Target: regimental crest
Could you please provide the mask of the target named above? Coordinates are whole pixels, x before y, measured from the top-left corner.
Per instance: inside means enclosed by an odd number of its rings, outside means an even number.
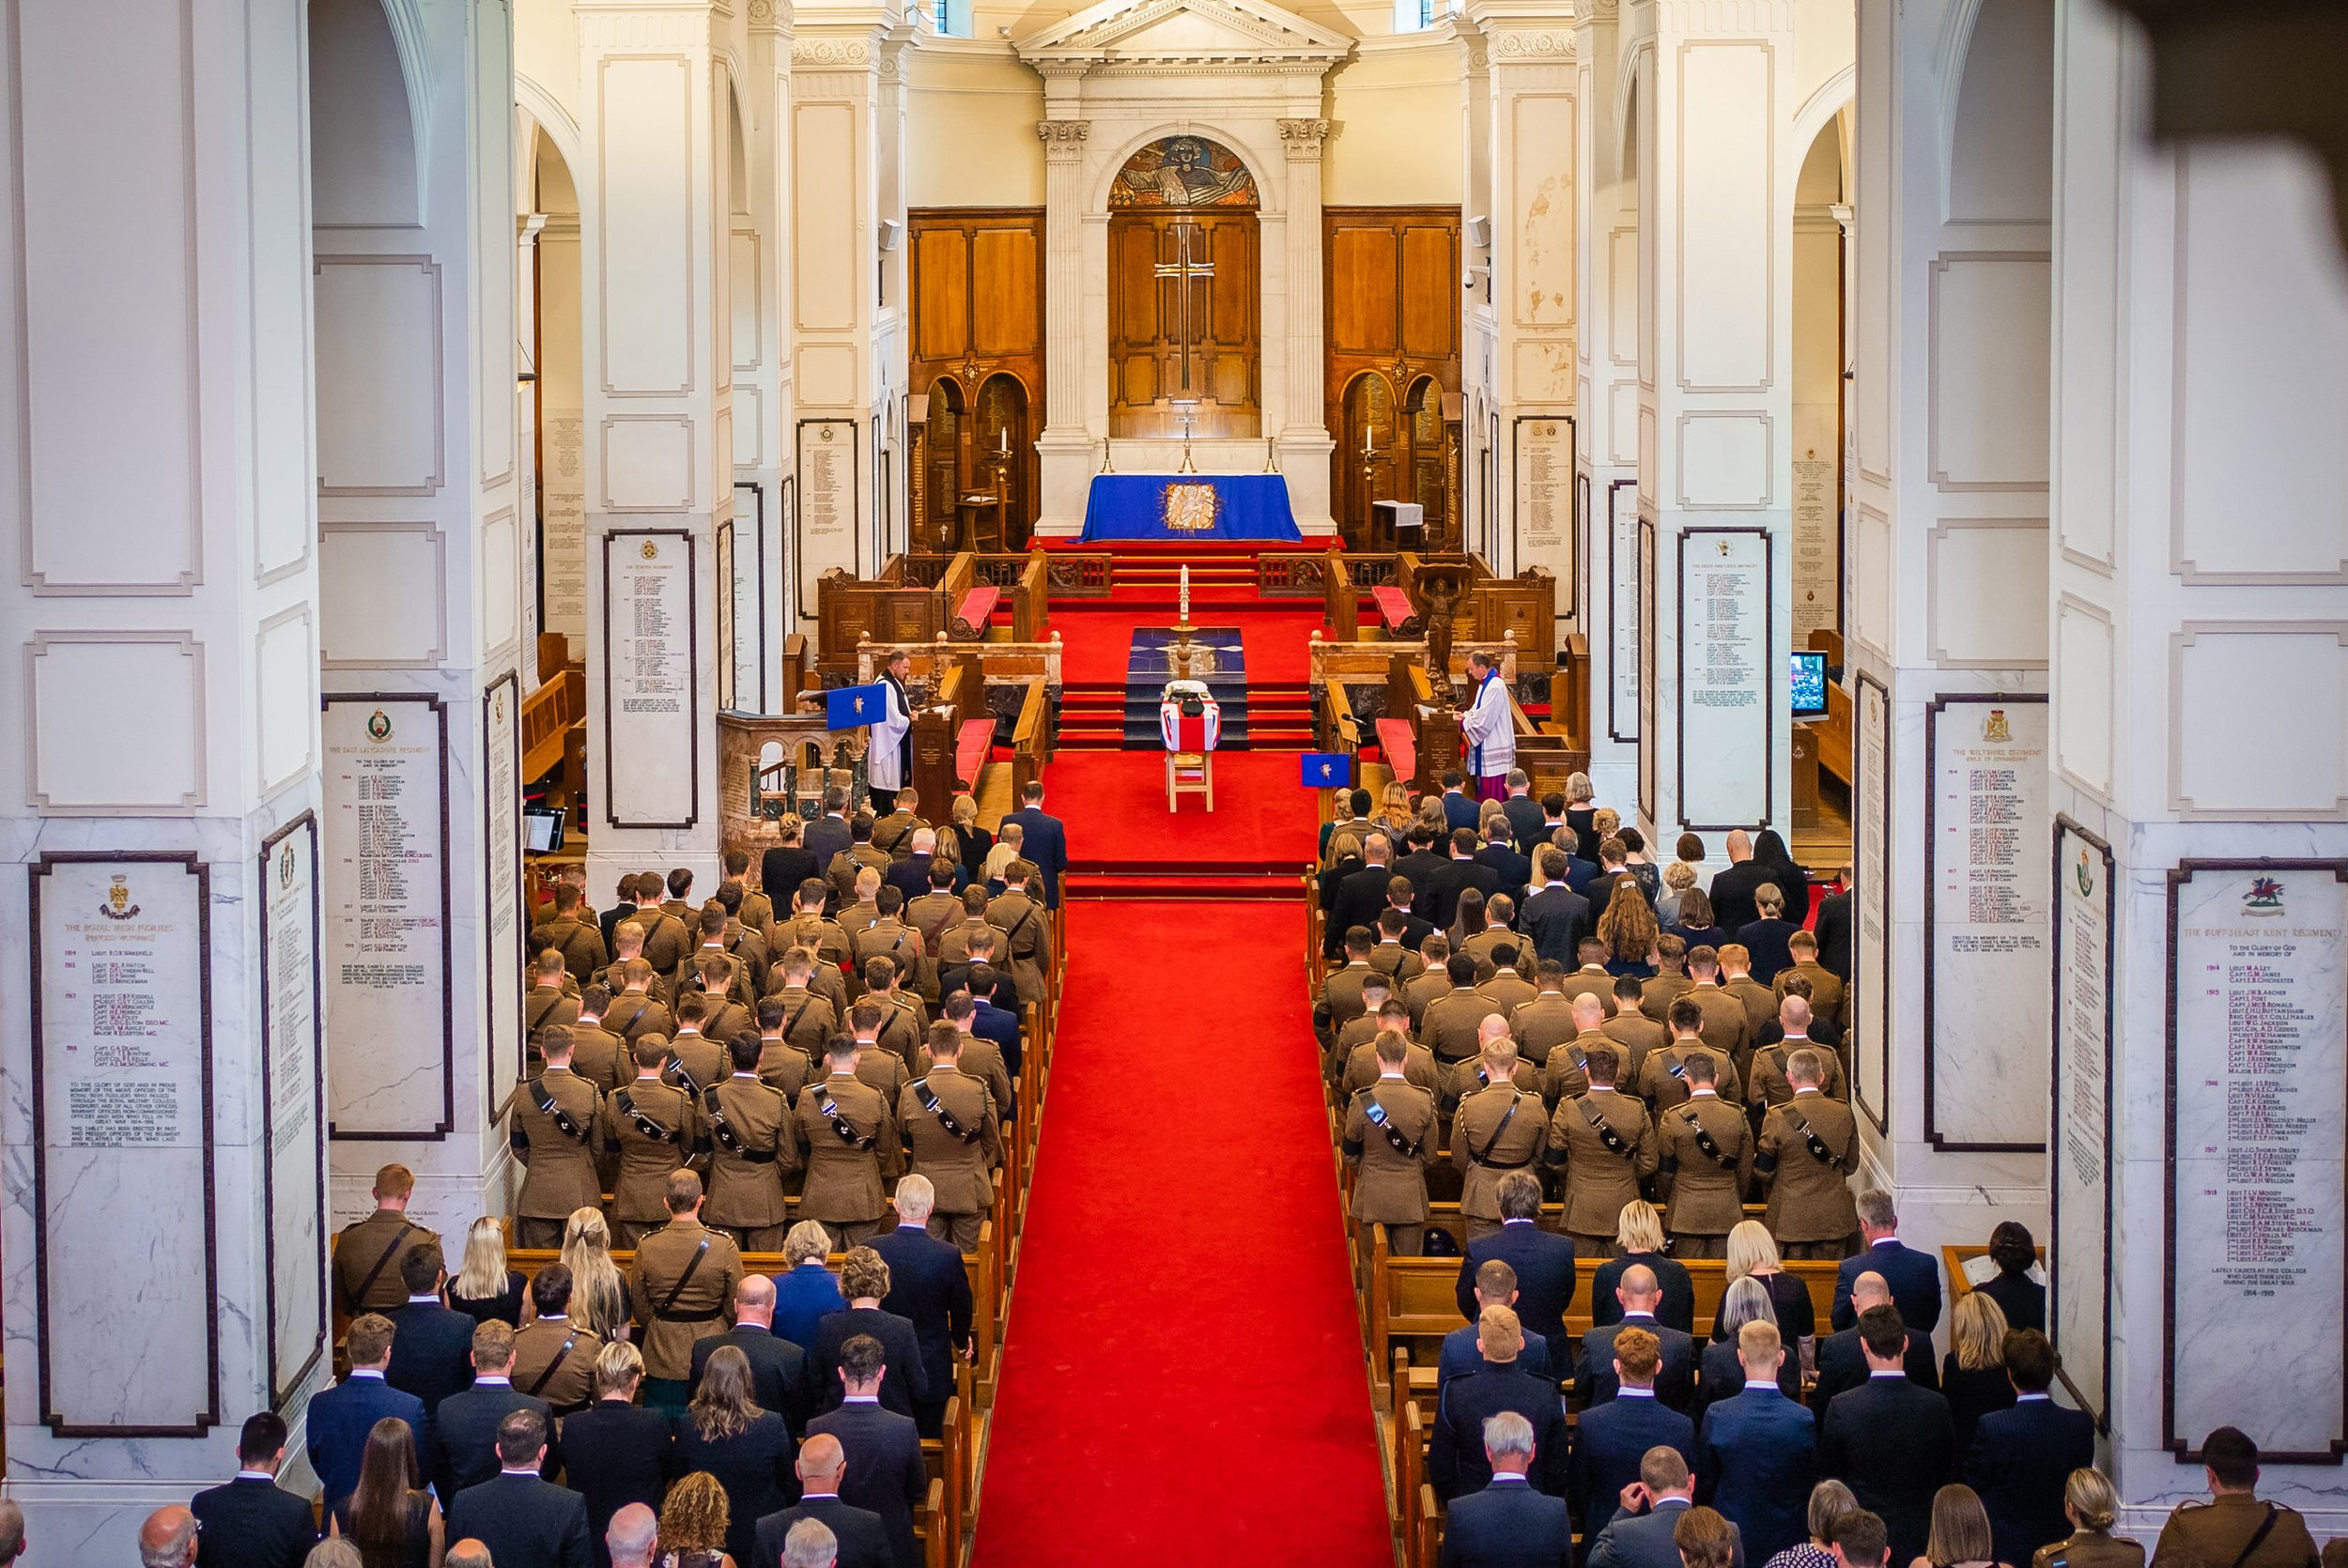
[[[393,735],[393,724],[385,711],[378,709],[373,712],[366,723],[366,732],[372,740],[379,743],[387,740]]]
[[[658,547],[655,541],[647,539],[641,543],[641,558],[648,561],[657,561],[658,554]]]
[[[1216,527],[1221,502],[1219,493],[1212,484],[1197,483],[1168,484],[1162,491],[1162,523],[1171,532],[1210,532]]]
[[[102,917],[117,921],[131,919],[139,915],[140,907],[131,901],[132,896],[124,874],[114,874],[105,899],[98,909]]]
[[[2013,739],[2005,709],[1992,707],[1985,719],[1983,730],[1983,740],[1987,743],[2008,743]]]
[[[278,881],[281,890],[290,889],[296,881],[297,869],[293,846],[289,843],[281,846],[278,859]]]
[[[2089,853],[2086,850],[2081,850],[2075,874],[2078,888],[2081,897],[2093,897],[2094,890],[2094,880]]]
[[[507,693],[502,684],[495,692],[492,701],[493,723],[502,727],[506,718],[506,702]]]
[[[2246,916],[2265,918],[2279,917],[2284,914],[2283,886],[2279,881],[2270,876],[2259,876],[2252,879],[2245,895],[2243,912]]]

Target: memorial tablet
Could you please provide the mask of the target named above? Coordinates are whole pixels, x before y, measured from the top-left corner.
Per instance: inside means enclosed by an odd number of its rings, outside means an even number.
[[[605,819],[612,827],[686,829],[696,822],[700,762],[695,541],[677,530],[616,530],[604,537],[603,613],[607,653],[604,687]]]
[[[1782,667],[1772,661],[1773,590],[1769,535],[1756,528],[1689,528],[1678,540],[1678,813],[1691,832],[1761,827],[1773,818],[1773,697],[1784,678]]]
[[[2053,1025],[2056,1048],[2050,1169],[2049,1333],[2067,1377],[2086,1410],[2107,1430],[2110,1373],[2111,1236],[2113,1222],[2112,1058],[2112,928],[2115,906],[2114,857],[2104,841],[2062,816],[2054,826]]]
[[[258,865],[261,910],[261,979],[265,1124],[266,1288],[272,1407],[281,1407],[290,1398],[327,1345],[326,1152],[320,1102],[325,1046],[321,1012],[319,846],[317,818],[306,812],[264,843]]]

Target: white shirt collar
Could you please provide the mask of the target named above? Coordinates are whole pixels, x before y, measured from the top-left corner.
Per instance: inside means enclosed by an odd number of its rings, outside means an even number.
[[[1536,1225],[1536,1221],[1529,1219],[1504,1219],[1503,1223],[1504,1227],[1511,1225]]]
[[[1656,1398],[1656,1393],[1652,1387],[1639,1387],[1624,1384],[1618,1388],[1618,1397],[1629,1398]]]
[[[1904,1369],[1892,1369],[1887,1370],[1870,1369],[1870,1379],[1886,1379],[1904,1378],[1908,1376]]]
[[[1877,1238],[1870,1246],[1875,1247],[1879,1247],[1887,1245],[1898,1245],[1898,1238],[1895,1234]]]
[[[843,1404],[850,1405],[877,1405],[879,1400],[877,1395],[851,1395],[843,1396]]]
[[[437,1294],[433,1293],[424,1293],[407,1297],[407,1304],[437,1304],[439,1300]]]
[[[2044,1391],[2017,1392],[2016,1403],[2041,1402],[2051,1403],[2050,1393]]]
[[[352,1378],[369,1378],[380,1381],[385,1379],[385,1370],[373,1368],[352,1368],[348,1375]]]
[[[476,1387],[511,1387],[511,1379],[508,1375],[476,1375],[474,1381]]]
[[[270,1472],[243,1469],[239,1469],[234,1479],[240,1481],[251,1480],[274,1484],[276,1479]]]

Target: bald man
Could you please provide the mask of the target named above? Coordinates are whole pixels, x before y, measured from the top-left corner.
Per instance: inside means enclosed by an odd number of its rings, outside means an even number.
[[[1654,1315],[1662,1292],[1654,1270],[1645,1264],[1634,1264],[1623,1269],[1615,1292],[1623,1313],[1620,1320],[1592,1328],[1583,1333],[1580,1359],[1575,1370],[1575,1386],[1588,1408],[1616,1398],[1623,1386],[1615,1366],[1615,1338],[1623,1330],[1636,1328],[1657,1336],[1661,1361],[1652,1379],[1652,1395],[1663,1405],[1684,1413],[1692,1397],[1692,1376],[1698,1353],[1691,1334],[1661,1325]]]
[[[838,1437],[827,1434],[810,1435],[799,1450],[795,1469],[802,1484],[802,1497],[797,1506],[763,1516],[757,1522],[753,1559],[758,1564],[780,1563],[795,1526],[811,1520],[830,1530],[838,1542],[837,1568],[891,1568],[888,1536],[878,1514],[842,1503],[839,1492],[845,1467],[845,1453]]]
[[[466,1537],[450,1546],[444,1558],[445,1568],[495,1568],[492,1553],[487,1544],[477,1538]]]
[[[1550,1047],[1545,1053],[1535,1055],[1528,1046],[1527,1056],[1543,1064],[1541,1088],[1547,1110],[1553,1113],[1559,1102],[1586,1094],[1589,1084],[1587,1063],[1591,1052],[1604,1052],[1614,1057],[1619,1068],[1623,1054],[1618,1044],[1601,1029],[1607,1016],[1605,1002],[1597,994],[1585,992],[1575,995],[1568,1006],[1572,1032],[1567,1038]]]
[[[614,1514],[605,1537],[610,1568],[650,1568],[657,1543],[657,1517],[652,1509],[641,1503],[630,1503]]]
[[[1815,1360],[1818,1381],[1811,1402],[1815,1421],[1823,1427],[1828,1404],[1837,1394],[1863,1385],[1870,1376],[1857,1326],[1816,1340]],[[1903,1368],[1909,1380],[1929,1389],[1939,1390],[1939,1381],[1929,1337],[1910,1328]],[[1851,1302],[1854,1312],[1862,1314],[1872,1307],[1892,1305],[1891,1291],[1883,1276],[1871,1270],[1861,1273],[1853,1283]]]
[[[192,1512],[184,1506],[173,1505],[159,1509],[148,1515],[140,1531],[141,1560],[145,1568],[187,1568],[196,1560],[197,1523]]]
[[[687,1386],[697,1392],[709,1360],[718,1347],[731,1345],[743,1351],[750,1364],[756,1402],[764,1408],[782,1412],[796,1421],[813,1413],[814,1396],[805,1348],[773,1332],[776,1293],[771,1275],[745,1274],[733,1292],[734,1327],[725,1332],[702,1338],[693,1345]]]

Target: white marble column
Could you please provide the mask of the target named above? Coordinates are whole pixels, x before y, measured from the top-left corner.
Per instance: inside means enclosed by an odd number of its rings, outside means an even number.
[[[1590,657],[1590,771],[1599,800],[1618,804],[1635,799],[1639,733],[1637,289],[1635,194],[1626,187],[1621,120],[1622,32],[1617,6],[1610,3],[1577,8],[1575,44],[1577,131],[1575,152],[1576,234],[1583,236],[1577,282],[1575,446],[1581,527],[1576,538],[1580,599],[1574,622],[1586,636]]]
[[[1325,425],[1322,183],[1322,157],[1332,122],[1319,117],[1290,117],[1278,120],[1280,143],[1287,159],[1286,264],[1287,314],[1287,406],[1277,438],[1292,510],[1301,531],[1308,536],[1335,534],[1330,493],[1333,438]]]
[[[2066,906],[2080,858],[2109,899],[2109,1047],[2093,1007],[2059,1013],[2057,1077],[2068,1092],[2051,1161],[2058,1209],[2051,1310],[2059,1351],[2092,1402],[2108,1409],[2124,1527],[2149,1540],[2170,1504],[2204,1485],[2189,1453],[2215,1424],[2238,1424],[2266,1450],[2260,1494],[2300,1509],[2319,1541],[2348,1530],[2343,1496],[2341,1215],[2342,864],[2348,861],[2348,278],[2321,164],[2297,145],[2258,140],[2156,146],[2148,139],[2152,58],[2140,33],[2099,0],[2068,0],[2057,8],[2055,100],[2051,602],[2052,807],[2111,851],[2078,840],[2057,868]],[[2094,997],[2095,964],[2072,996]]]
[[[0,529],[7,552],[0,741],[15,770],[0,800],[0,948],[10,956],[9,1006],[0,1009],[0,1253],[5,1253],[8,1493],[27,1514],[34,1560],[129,1563],[144,1514],[233,1473],[238,1423],[270,1405],[294,1412],[324,1371],[321,1088],[310,854],[318,810],[318,568],[310,422],[311,330],[301,3],[261,0],[247,7],[126,6],[100,46],[92,14],[70,6],[19,8],[5,37],[0,152],[15,199],[0,208],[0,286],[16,304],[0,322]],[[275,900],[278,847],[294,851],[295,889]]]
[[[1083,336],[1084,176],[1088,121],[1049,117],[1036,123],[1046,163],[1045,300],[1046,419],[1037,445],[1043,457],[1039,531],[1074,533],[1081,527],[1089,478],[1097,466],[1096,444],[1086,424],[1085,346]]]
[[[579,0],[583,192],[595,192],[582,217],[581,267],[586,538],[590,886],[602,891],[623,871],[685,866],[714,885],[719,853],[716,778],[717,525],[734,516],[730,250],[731,89],[721,61],[731,14],[712,7],[640,5],[624,0]]]

